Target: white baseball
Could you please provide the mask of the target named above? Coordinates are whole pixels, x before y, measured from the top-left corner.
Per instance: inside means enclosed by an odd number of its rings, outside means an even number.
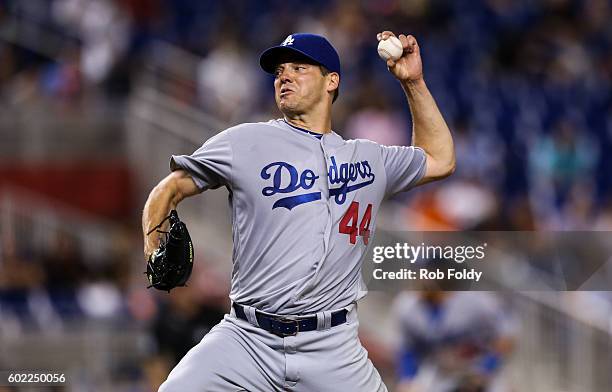
[[[390,59],[397,61],[402,55],[403,51],[403,47],[401,41],[397,38],[391,35],[389,38],[379,41],[378,48],[378,53],[381,58],[386,61]]]

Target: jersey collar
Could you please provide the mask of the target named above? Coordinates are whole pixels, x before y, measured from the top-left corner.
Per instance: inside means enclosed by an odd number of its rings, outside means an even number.
[[[284,118],[280,121],[282,121],[286,124],[292,128],[303,132],[313,136],[317,138],[317,139],[321,139],[323,135],[323,134],[318,133],[310,131],[310,130],[293,125],[287,121]]]
[[[301,133],[308,137],[311,136],[315,139],[321,140],[324,144],[335,147],[339,147],[345,143],[344,139],[342,137],[332,130],[332,131],[328,133],[322,134],[315,133],[306,129],[294,126],[290,124],[283,118],[280,118],[275,120],[271,120],[283,128],[287,127],[290,129]]]

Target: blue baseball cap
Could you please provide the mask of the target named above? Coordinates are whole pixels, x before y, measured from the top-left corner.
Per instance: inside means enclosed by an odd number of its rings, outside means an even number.
[[[274,74],[276,66],[283,62],[297,59],[308,60],[325,67],[331,72],[341,73],[340,60],[336,50],[327,39],[319,35],[304,33],[296,33],[288,36],[280,45],[269,48],[262,53],[260,57],[260,65],[264,71]]]

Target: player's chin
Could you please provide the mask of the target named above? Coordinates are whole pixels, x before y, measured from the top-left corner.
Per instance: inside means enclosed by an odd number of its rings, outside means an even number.
[[[297,105],[295,101],[285,98],[279,98],[277,102],[278,107],[282,113],[292,113],[296,112],[297,108]]]

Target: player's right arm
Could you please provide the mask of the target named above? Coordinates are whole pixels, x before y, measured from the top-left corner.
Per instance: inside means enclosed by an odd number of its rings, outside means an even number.
[[[202,192],[195,183],[191,176],[185,170],[176,170],[163,179],[160,183],[153,188],[144,206],[142,218],[142,226],[144,241],[144,255],[146,261],[159,245],[159,237],[156,232],[146,235],[156,226],[184,199]]]
[[[399,60],[387,60],[388,69],[399,81],[406,95],[412,116],[413,124],[413,135],[412,139],[413,145],[420,148],[425,152],[426,159],[425,174],[415,183],[418,185],[448,177],[456,170],[455,153],[452,135],[433,97],[425,83],[419,45],[413,36],[400,34],[399,38],[404,48],[404,52]],[[378,34],[377,38],[381,40],[394,35],[390,30]]]

